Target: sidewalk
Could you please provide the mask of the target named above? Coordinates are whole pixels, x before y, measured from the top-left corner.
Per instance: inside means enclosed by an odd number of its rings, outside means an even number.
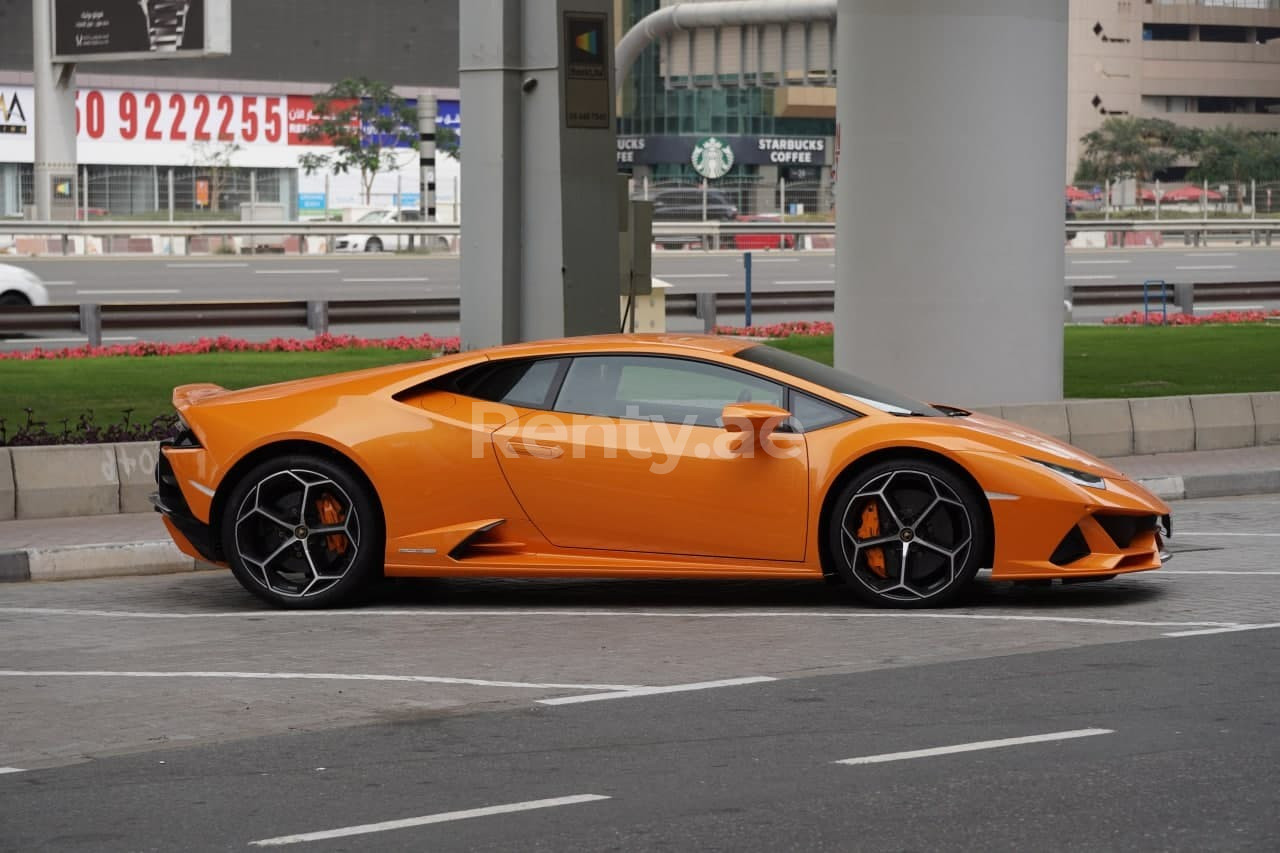
[[[0,522],[0,581],[53,580],[194,571],[205,566],[180,553],[169,539],[157,512],[72,518]],[[1168,501],[1231,495],[1280,494],[1280,445],[1262,447],[1112,458],[1104,460]]]

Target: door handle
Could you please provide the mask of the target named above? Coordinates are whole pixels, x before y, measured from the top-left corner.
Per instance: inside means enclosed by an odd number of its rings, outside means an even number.
[[[554,459],[563,455],[563,448],[556,446],[547,446],[535,443],[515,440],[508,441],[508,447],[517,454],[544,459]]]

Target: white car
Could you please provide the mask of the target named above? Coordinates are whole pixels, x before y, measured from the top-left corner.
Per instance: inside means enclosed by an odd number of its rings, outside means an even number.
[[[44,306],[49,304],[49,295],[45,286],[36,274],[24,268],[0,263],[0,307],[19,306]]]
[[[405,234],[386,233],[388,234],[352,234],[339,238],[335,243],[335,251],[344,252],[369,252],[396,251],[409,248],[409,236]],[[355,221],[360,224],[393,224],[399,222],[422,222],[421,211],[414,209],[374,209]]]

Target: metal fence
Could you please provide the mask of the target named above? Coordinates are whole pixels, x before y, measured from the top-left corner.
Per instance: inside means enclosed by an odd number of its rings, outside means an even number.
[[[1068,202],[1076,213],[1098,214],[1123,218],[1130,215],[1177,218],[1204,218],[1217,217],[1248,218],[1280,216],[1280,181],[1260,181],[1248,178],[1230,181],[1194,181],[1190,180],[1138,182],[1133,180],[1105,181],[1097,184],[1076,186],[1068,189]]]
[[[729,177],[697,184],[675,181],[632,180],[631,196],[636,199],[655,201],[677,194],[686,200],[680,203],[680,208],[692,208],[699,214],[693,217],[710,219],[720,218],[716,212],[731,204],[740,216],[796,217],[800,216],[826,218],[833,217],[834,187],[821,181],[789,182],[784,179],[768,181],[752,176],[748,177]]]

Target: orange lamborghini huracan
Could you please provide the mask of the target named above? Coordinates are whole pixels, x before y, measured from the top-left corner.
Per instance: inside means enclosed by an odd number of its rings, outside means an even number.
[[[155,502],[177,544],[191,556],[227,566],[250,592],[283,607],[325,607],[347,601],[375,577],[388,576],[545,576],[687,578],[823,578],[840,580],[868,602],[895,607],[933,606],[951,600],[986,566],[995,580],[1092,579],[1158,568],[1170,526],[1168,506],[1135,483],[1081,451],[1008,422],[948,406],[926,405],[813,361],[738,337],[613,335],[514,345],[406,364],[237,391],[206,384],[180,386],[173,394],[181,419],[177,436],[162,448]]]

